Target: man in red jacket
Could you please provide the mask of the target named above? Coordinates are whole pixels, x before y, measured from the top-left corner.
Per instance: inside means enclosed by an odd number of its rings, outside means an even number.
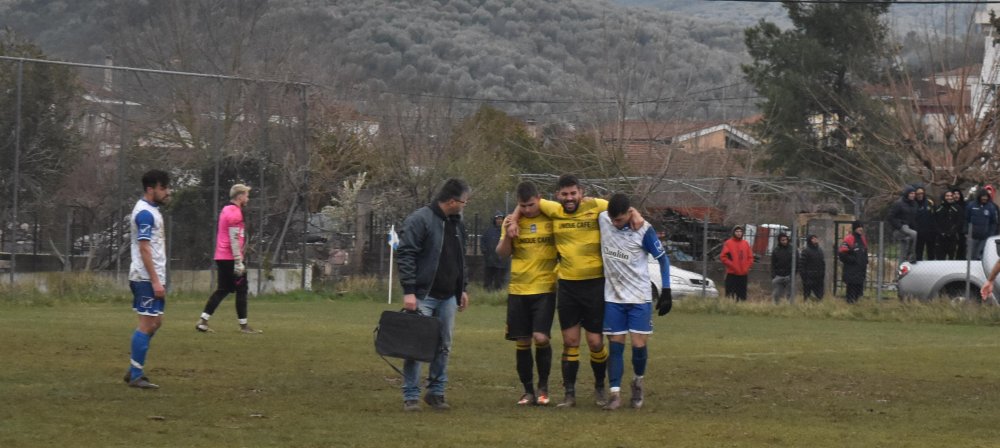
[[[747,297],[747,277],[754,260],[750,245],[743,238],[744,231],[742,226],[735,226],[732,232],[732,237],[724,242],[720,258],[726,269],[725,290],[726,297],[734,297],[738,301],[745,301]]]

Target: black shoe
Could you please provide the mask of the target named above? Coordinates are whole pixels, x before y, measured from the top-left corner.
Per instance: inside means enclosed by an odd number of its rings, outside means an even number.
[[[563,402],[557,404],[557,408],[562,408],[575,407],[576,405],[575,393],[575,389],[567,388],[565,392],[564,398]]]
[[[159,386],[150,382],[146,376],[141,376],[133,380],[128,383],[129,387],[144,389],[158,389]]]
[[[447,404],[443,395],[434,395],[429,392],[423,396],[423,401],[433,409],[438,410],[449,410],[451,406]]]
[[[595,404],[600,407],[605,407],[608,403],[608,396],[606,390],[603,386],[595,387]]]
[[[403,406],[403,410],[406,412],[417,412],[421,411],[420,405],[418,400],[405,400]]]

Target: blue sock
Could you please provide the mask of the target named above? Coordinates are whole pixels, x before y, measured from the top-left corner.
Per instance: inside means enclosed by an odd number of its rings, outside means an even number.
[[[617,342],[609,342],[610,354],[608,362],[609,380],[610,387],[615,388],[620,388],[624,369],[624,361],[623,357],[624,349],[624,344]]]
[[[632,346],[632,359],[634,374],[637,376],[643,376],[645,372],[647,361],[647,349],[645,346],[641,347],[636,347]]]
[[[131,345],[130,374],[132,380],[143,376],[143,368],[150,341],[152,336],[146,334],[136,329],[132,336]]]

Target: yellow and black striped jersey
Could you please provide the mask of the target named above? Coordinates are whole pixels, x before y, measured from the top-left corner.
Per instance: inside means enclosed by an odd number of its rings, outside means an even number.
[[[559,202],[542,199],[540,203],[541,212],[553,220],[556,247],[559,255],[558,278],[566,280],[584,280],[604,277],[598,214],[607,210],[608,200],[593,198],[588,198],[581,201],[575,213],[567,214]]]
[[[509,293],[517,295],[528,295],[548,293],[555,291],[557,253],[554,241],[553,228],[553,222],[543,214],[533,218],[522,217],[519,221],[519,236],[512,242],[511,265],[511,273],[509,285]],[[505,226],[501,231],[501,240],[507,235]]]

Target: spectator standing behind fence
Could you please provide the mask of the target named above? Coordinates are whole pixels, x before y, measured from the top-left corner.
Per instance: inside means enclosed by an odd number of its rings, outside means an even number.
[[[955,187],[952,191],[953,197],[959,209],[962,213],[962,221],[955,251],[955,259],[962,260],[967,259],[967,248],[968,226],[965,217],[965,211],[967,206],[966,199],[962,190]]]
[[[917,234],[915,252],[915,256],[916,260],[931,260],[935,259],[935,239],[937,233],[934,228],[934,221],[933,217],[934,205],[934,201],[927,196],[924,186],[915,188],[915,203],[917,208],[916,217],[916,228]]]
[[[976,260],[981,260],[982,251],[985,245],[986,239],[994,234],[997,224],[997,207],[992,203],[990,193],[984,188],[977,193],[976,200],[968,205],[965,212],[967,225],[971,225],[971,241],[969,249],[971,259]]]
[[[782,297],[786,298],[789,303],[793,303],[791,287],[790,289],[792,270],[792,261],[795,253],[789,243],[789,236],[781,232],[777,238],[778,243],[772,251],[771,258],[771,270],[772,298],[775,304],[779,303]]]
[[[501,289],[506,278],[508,270],[508,262],[500,257],[495,250],[501,238],[501,225],[504,218],[504,214],[498,211],[494,215],[490,227],[480,236],[480,251],[483,256],[484,268],[484,288],[488,291],[495,291]]]
[[[915,248],[917,236],[916,225],[917,206],[915,200],[916,193],[914,188],[908,185],[904,189],[900,198],[891,206],[889,214],[889,220],[890,224],[893,229],[893,236],[899,243],[897,262],[909,261],[913,262],[916,261]]]
[[[462,221],[462,213],[472,190],[465,181],[453,178],[447,180],[439,190],[431,204],[418,209],[408,216],[403,224],[397,256],[397,266],[404,295],[404,309],[437,318],[441,321],[441,343],[429,368],[427,392],[423,400],[435,410],[451,409],[445,400],[445,389],[448,381],[447,370],[456,310],[461,311],[468,306],[469,298],[466,292],[467,280],[465,258],[466,229]],[[420,372],[422,363],[407,359],[404,363],[403,411],[420,411],[419,399],[421,386]]]
[[[248,326],[248,284],[245,263],[245,224],[242,211],[248,202],[251,188],[243,184],[234,184],[230,191],[230,203],[223,208],[219,215],[214,259],[217,267],[217,290],[210,296],[196,325],[197,330],[203,332],[212,331],[208,325],[208,321],[219,305],[229,293],[235,293],[236,297],[235,305],[241,333],[252,334],[260,332]]]
[[[838,256],[843,264],[843,271],[842,278],[846,286],[846,299],[848,303],[856,303],[863,294],[868,262],[868,245],[863,225],[860,221],[854,221],[852,225],[852,233],[846,236],[839,246]]]
[[[726,297],[733,297],[738,301],[745,301],[747,297],[747,282],[748,274],[754,260],[750,245],[743,239],[744,231],[743,226],[734,226],[732,236],[724,242],[720,258],[726,269],[725,288]]]
[[[942,196],[942,203],[935,208],[933,214],[936,235],[935,244],[936,259],[943,260],[956,260],[960,259],[957,251],[959,240],[962,236],[964,224],[964,211],[956,200],[954,191],[946,191]]]
[[[820,246],[818,237],[815,235],[809,235],[805,246],[800,253],[799,263],[797,267],[802,278],[803,292],[803,296],[804,300],[808,300],[811,294],[818,300],[822,300],[824,294],[825,272],[825,263],[824,254]]]

